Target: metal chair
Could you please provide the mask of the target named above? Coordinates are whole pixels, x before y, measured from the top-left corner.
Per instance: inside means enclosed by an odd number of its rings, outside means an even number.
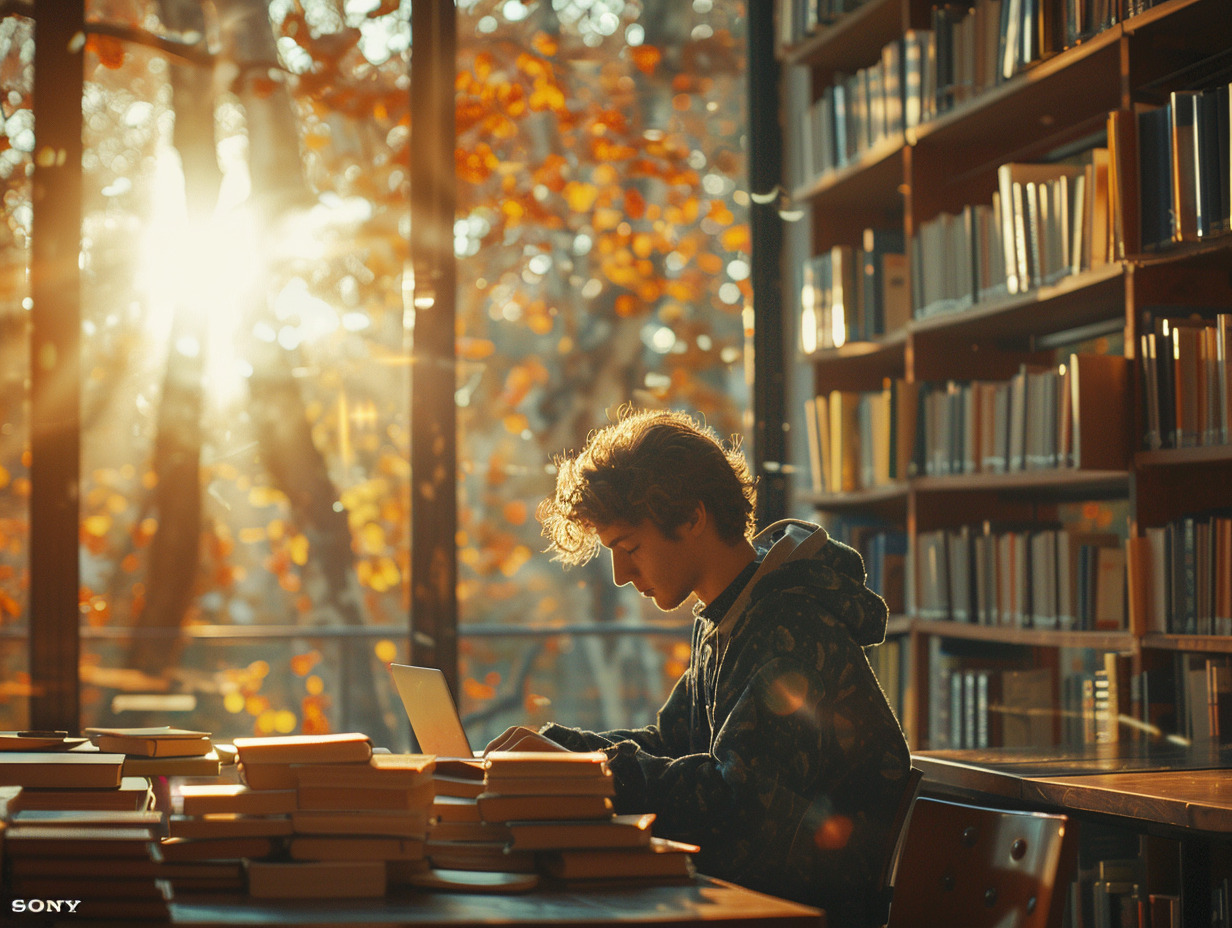
[[[930,926],[961,926],[967,928],[1058,928],[1062,924],[1067,888],[1076,857],[1075,827],[1064,815],[986,808],[922,797],[914,805],[906,840],[899,859],[889,928],[926,928]]]
[[[875,904],[873,925],[885,926],[888,920],[895,891],[896,876],[917,797],[920,789],[923,773],[920,769],[912,767],[909,771],[904,789],[890,829],[879,886],[879,896]]]

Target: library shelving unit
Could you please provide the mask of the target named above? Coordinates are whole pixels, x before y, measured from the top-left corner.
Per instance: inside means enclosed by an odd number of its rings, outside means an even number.
[[[1082,5],[1055,0],[967,0],[957,5],[924,0],[780,0],[777,26],[782,85],[787,233],[783,270],[786,322],[811,396],[792,401],[791,425],[807,437],[810,459],[795,495],[836,533],[898,534],[905,543],[903,595],[891,600],[890,662],[871,655],[899,711],[912,748],[975,746],[970,739],[1010,738],[998,727],[961,732],[953,713],[964,712],[977,672],[1048,670],[1053,721],[1043,728],[1017,726],[1014,738],[1218,737],[1195,731],[1183,712],[1190,669],[1202,661],[1232,667],[1232,613],[1208,627],[1175,616],[1187,573],[1173,571],[1186,518],[1232,508],[1232,439],[1214,357],[1201,363],[1215,424],[1195,440],[1150,435],[1159,388],[1143,357],[1149,338],[1176,327],[1211,328],[1210,345],[1227,345],[1218,321],[1232,312],[1232,216],[1228,215],[1228,85],[1232,78],[1232,21],[1226,0],[1126,0]],[[1065,533],[1069,545],[1112,548],[1085,561],[1071,550],[1069,573],[1031,590],[1029,607],[994,591],[1031,582],[994,577],[982,603],[972,538],[1002,527],[1023,548],[1032,534]],[[1205,94],[1223,102],[1216,147],[1185,160],[1186,137],[1171,129],[1171,164],[1160,166],[1145,114]],[[1158,195],[1194,198],[1208,211],[1201,236],[1180,227],[1163,242],[1157,235]],[[1024,430],[1043,415],[1044,457],[1010,463],[1014,438],[998,453],[988,435],[1012,432],[1015,402],[1023,402]],[[1063,718],[1090,710],[1093,690],[1069,678],[1108,683],[1122,695],[1109,724]],[[902,255],[892,312],[888,264],[866,233],[888,229]],[[1048,178],[1020,182],[1004,166],[1063,165]],[[1082,398],[1076,385],[1078,356],[1112,359],[1108,377],[1083,367]],[[857,431],[866,457],[851,463],[834,446]],[[1060,588],[1075,590],[1090,625],[1056,599]],[[833,393],[870,396],[869,409],[830,405]],[[960,559],[928,544],[945,535],[962,537]],[[976,398],[976,383],[1006,395],[1004,408]],[[1049,371],[1054,383],[1033,394],[1027,372]],[[1175,175],[1197,177],[1208,198],[1176,185]],[[959,397],[929,413],[924,397],[947,393]],[[1208,589],[1227,590],[1212,554]],[[964,592],[932,600],[939,557],[941,587]],[[1072,20],[1104,6],[1102,23]],[[1031,611],[1047,594],[1054,608]],[[1105,609],[1089,600],[1098,586]],[[969,557],[962,574],[946,572]]]

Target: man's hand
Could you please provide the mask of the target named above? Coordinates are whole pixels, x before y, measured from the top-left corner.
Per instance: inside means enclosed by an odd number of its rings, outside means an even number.
[[[508,729],[488,744],[483,752],[484,756],[493,751],[567,751],[568,749],[530,728],[523,726],[515,726]]]

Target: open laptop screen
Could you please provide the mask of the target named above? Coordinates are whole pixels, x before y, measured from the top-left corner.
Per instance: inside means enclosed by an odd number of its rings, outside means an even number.
[[[391,663],[389,667],[420,751],[444,757],[472,758],[473,753],[443,672],[437,668]]]

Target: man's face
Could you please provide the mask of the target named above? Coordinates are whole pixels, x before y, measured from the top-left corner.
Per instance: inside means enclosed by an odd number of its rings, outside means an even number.
[[[656,605],[665,612],[677,608],[694,592],[699,575],[696,548],[687,526],[679,528],[672,537],[666,536],[650,519],[635,525],[624,522],[617,522],[598,528],[599,541],[611,551],[614,583],[619,587],[631,582],[642,595],[652,598]]]

